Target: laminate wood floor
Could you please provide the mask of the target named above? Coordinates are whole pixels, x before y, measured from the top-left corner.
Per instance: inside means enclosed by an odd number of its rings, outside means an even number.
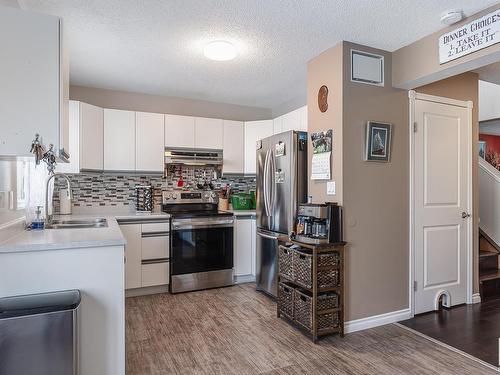
[[[464,374],[477,375],[498,373],[490,369],[395,325],[389,325],[347,335],[343,340],[338,336],[323,338],[319,344],[314,344],[300,332],[276,317],[275,303],[257,291],[252,283],[232,287],[174,295],[164,294],[126,298],[126,361],[127,375],[166,374],[394,374]]]
[[[418,315],[411,319],[401,322],[401,324],[460,350],[495,366],[499,366],[500,311],[500,298],[493,299],[477,304],[459,306],[448,310],[444,309],[438,312],[434,312]]]

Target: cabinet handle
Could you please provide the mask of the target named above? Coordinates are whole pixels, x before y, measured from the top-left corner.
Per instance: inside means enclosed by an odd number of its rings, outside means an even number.
[[[169,236],[169,232],[145,232],[147,233],[142,233],[141,236],[142,238],[155,237],[167,237]]]
[[[143,260],[141,262],[142,265],[154,264],[163,263],[167,263],[169,260],[169,258],[161,258],[157,259],[153,259]]]

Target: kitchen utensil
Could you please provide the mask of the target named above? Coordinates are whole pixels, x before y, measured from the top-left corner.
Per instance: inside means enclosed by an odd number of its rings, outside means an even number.
[[[177,183],[177,185],[180,189],[181,188],[185,185],[184,184],[182,173],[182,166],[180,166],[179,169],[179,175],[180,173],[179,179]]]

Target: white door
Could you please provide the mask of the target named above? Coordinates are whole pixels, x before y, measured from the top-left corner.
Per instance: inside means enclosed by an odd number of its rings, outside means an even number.
[[[451,306],[466,303],[469,283],[470,229],[470,172],[471,164],[470,160],[471,112],[467,102],[461,102],[448,99],[417,94],[414,103],[414,222],[415,286],[414,284],[415,313],[417,314],[437,309],[437,301],[441,295],[445,295],[444,305]]]
[[[158,172],[162,172],[164,167],[164,114],[152,113],[136,112],[136,161],[135,165],[137,171]]]

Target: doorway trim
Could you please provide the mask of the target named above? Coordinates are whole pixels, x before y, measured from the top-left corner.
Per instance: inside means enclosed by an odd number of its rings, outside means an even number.
[[[468,109],[469,135],[467,149],[467,185],[468,189],[467,198],[467,212],[473,214],[473,207],[472,148],[472,129],[473,131],[472,117],[473,101],[464,101],[420,93],[410,89],[408,93],[409,99],[409,166],[410,172],[409,177],[410,181],[409,191],[410,207],[409,211],[410,215],[409,222],[409,305],[412,318],[415,314],[415,292],[414,288],[415,276],[415,216],[414,198],[415,190],[414,186],[415,182],[415,148],[414,144],[415,140],[415,133],[414,129],[415,119],[415,100],[420,100],[451,105],[466,108]],[[466,226],[467,230],[467,279],[466,283],[467,293],[466,304],[473,304],[473,268],[474,264],[473,259],[473,217],[471,216],[467,222]]]

